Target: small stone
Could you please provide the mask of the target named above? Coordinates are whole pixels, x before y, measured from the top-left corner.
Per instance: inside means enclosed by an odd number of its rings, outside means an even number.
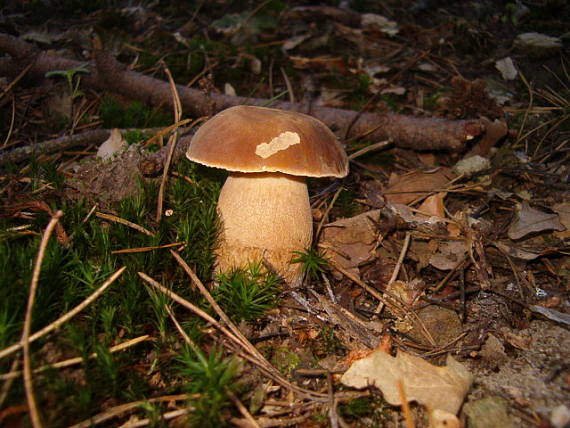
[[[467,415],[468,423],[469,428],[512,428],[514,425],[512,420],[507,411],[507,403],[503,398],[496,396],[492,396],[483,399],[467,403],[464,406],[464,413]]]
[[[456,163],[453,169],[457,174],[463,175],[466,177],[470,177],[476,173],[483,171],[490,168],[491,164],[488,158],[477,155],[466,158]]]
[[[435,342],[437,346],[442,346],[451,342],[461,334],[462,330],[461,322],[459,316],[452,310],[437,306],[431,305],[418,311],[418,316],[422,325],[429,333]],[[418,323],[413,323],[413,327],[408,333],[412,338],[422,344],[429,345],[431,344],[424,331],[424,328],[419,327]]]
[[[494,368],[500,366],[507,358],[504,346],[500,340],[496,336],[489,334],[480,352],[481,357],[490,365]]]

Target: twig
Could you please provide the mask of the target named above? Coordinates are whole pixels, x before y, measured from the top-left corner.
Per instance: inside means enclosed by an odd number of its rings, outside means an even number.
[[[210,315],[194,305],[163,286],[143,272],[138,272],[138,274],[143,280],[206,321],[210,323],[228,337],[234,343],[246,351],[240,354],[281,385],[306,398],[318,401],[328,401],[328,395],[308,390],[293,384],[283,377],[275,367],[270,364],[265,358],[245,337],[241,332],[235,334],[222,325]],[[231,322],[232,328],[237,328]],[[225,313],[223,317],[227,318]]]
[[[56,369],[69,367],[84,362],[82,356],[73,358],[42,366],[34,370],[33,373],[35,374],[43,372],[49,369]],[[148,335],[143,335],[111,347],[108,351],[111,353],[115,353],[129,348],[145,341],[154,339]],[[22,372],[14,369],[7,373],[0,375],[0,380],[8,380],[17,378],[22,375]],[[88,358],[92,359],[97,357],[97,353],[93,352]]]
[[[187,334],[181,326],[175,317],[171,309],[168,305],[164,305],[165,309],[173,322],[175,326],[186,343],[193,348],[196,353],[201,352],[200,348],[198,346]]]
[[[16,114],[16,105],[15,98],[13,95],[12,100],[12,115],[11,113],[10,123],[2,148],[6,148],[10,139],[11,138],[14,127],[15,120]]]
[[[407,232],[405,236],[405,240],[396,265],[394,269],[391,277],[387,285],[391,285],[397,278],[402,265],[406,254],[410,244],[411,236],[410,232]]]
[[[187,394],[178,394],[176,395],[170,395],[147,399],[124,404],[113,407],[86,420],[68,428],[88,428],[102,423],[114,418],[148,403],[184,401],[191,397]]]
[[[12,385],[15,378],[11,379],[9,379],[2,385],[2,389],[0,391],[0,409],[4,408],[3,407],[4,402],[8,396],[10,390]],[[19,365],[20,361],[19,359],[14,359],[12,363],[12,365],[10,369],[11,372],[16,371]],[[0,418],[0,423],[2,420],[2,418]]]
[[[456,150],[464,149],[465,143],[484,132],[484,125],[478,120],[453,120],[434,118],[422,118],[387,112],[381,113],[366,112],[361,114],[353,111],[313,105],[310,114],[322,121],[338,133],[347,128],[348,124],[354,121],[351,131],[346,137],[363,134],[374,128],[374,132],[370,134],[370,139],[380,141],[390,137],[397,146],[421,150],[435,150],[439,149]],[[95,55],[95,62],[89,64],[90,74],[82,77],[82,83],[95,88],[115,92],[156,104],[164,103],[172,105],[168,83],[153,78],[128,69],[106,53],[97,51]],[[0,50],[10,55],[12,59],[2,65],[6,73],[17,73],[30,62],[30,57],[35,59],[32,67],[28,73],[31,77],[43,78],[45,72],[50,71],[76,68],[81,62],[47,54],[37,49],[32,45],[8,34],[0,33]],[[211,113],[212,103],[215,111],[220,111],[231,106],[246,104],[264,106],[268,100],[255,98],[235,97],[213,93],[206,96],[202,91],[178,85],[177,88],[180,95],[181,102],[188,114],[197,117]],[[293,111],[303,111],[304,105],[285,102],[274,102],[271,107]]]
[[[168,144],[169,148],[167,158],[163,169],[163,173],[158,193],[156,219],[159,224],[162,217],[162,211],[165,189],[168,178],[168,173],[177,141],[178,142],[177,133],[173,132],[169,138]],[[175,83],[168,67],[164,63],[165,72],[168,78],[174,109],[174,120],[176,123],[180,122],[182,114],[182,108],[180,98]]]
[[[296,102],[294,93],[293,88],[289,79],[283,67],[279,67],[287,88],[287,92],[289,93],[289,100],[292,104]]]
[[[1,99],[19,82],[31,68],[32,64],[28,64],[16,77],[16,78],[11,81],[5,88],[0,95],[0,99]]]
[[[206,299],[216,313],[220,318],[228,327],[239,341],[240,345],[249,351],[262,357],[255,347],[251,344],[235,324],[230,319],[216,302],[198,277],[186,262],[182,258],[178,252],[170,250],[171,253],[176,260],[181,266],[191,279],[200,292]]]
[[[31,281],[28,301],[21,341],[23,345],[23,363],[24,384],[31,422],[34,428],[40,428],[43,426],[36,400],[34,395],[32,377],[30,354],[30,343],[29,341],[32,317],[32,313],[41,270],[41,267],[49,239],[57,223],[63,214],[63,211],[57,211],[52,217],[46,228],[39,247],[38,253],[34,267]]]
[[[100,144],[109,138],[110,130],[104,129],[99,129],[82,132],[84,133],[69,136],[65,136],[40,143],[33,144],[22,147],[16,148],[6,153],[0,154],[0,165],[11,162],[16,163],[21,162],[33,156],[63,151],[73,147],[84,146],[91,144]]]
[[[335,203],[340,194],[344,187],[340,186],[335,193],[329,205],[326,209],[318,225],[317,230],[315,234],[315,241],[318,242],[322,228],[327,217]]]
[[[257,428],[262,428],[244,405],[237,397],[233,392],[226,388],[226,393],[231,400],[238,409],[244,418],[249,422],[252,427]]]
[[[357,277],[345,269],[334,262],[335,261],[330,260],[329,262],[331,266],[361,287],[376,299],[390,307],[399,309],[401,312],[399,316],[402,319],[405,315],[406,311],[403,306],[403,303],[396,298],[392,296],[388,295],[392,301],[390,301],[376,290],[365,283]]]
[[[134,223],[111,214],[108,214],[100,212],[96,212],[96,216],[103,219],[119,223],[145,234],[148,236],[153,237],[156,235],[143,227]]]
[[[397,262],[395,266],[390,279],[387,284],[387,287],[391,285],[397,278],[402,265],[409,246],[411,236],[410,232],[406,232],[405,240]],[[376,314],[379,314],[382,310],[384,303],[380,302],[375,311]]]
[[[112,251],[111,254],[121,254],[138,253],[152,251],[152,250],[168,248],[180,246],[185,244],[185,242],[180,241],[182,242],[178,242],[157,246],[153,246],[134,248],[130,248]]]
[[[397,384],[399,397],[401,402],[402,407],[402,411],[404,415],[405,422],[406,428],[415,428],[415,424],[414,420],[409,404],[408,400],[407,400],[404,386],[404,382],[401,378]]]
[[[125,270],[127,266],[124,266],[111,275],[99,288],[83,301],[70,311],[65,314],[52,323],[30,336],[28,340],[31,343],[52,331],[55,330],[74,316],[88,306],[100,296]],[[0,351],[0,359],[17,351],[22,348],[22,342],[19,342]]]
[[[369,152],[385,148],[390,145],[392,141],[388,139],[383,141],[372,144],[361,149],[355,152],[348,156],[349,161],[351,161]]]
[[[176,418],[184,415],[189,413],[192,409],[186,408],[183,409],[173,410],[165,413],[159,416],[159,419],[164,421]],[[151,424],[156,421],[146,418],[136,421],[124,423],[120,428],[134,428],[143,427]]]

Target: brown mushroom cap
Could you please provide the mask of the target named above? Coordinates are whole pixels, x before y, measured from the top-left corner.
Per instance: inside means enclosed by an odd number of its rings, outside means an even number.
[[[261,172],[280,172],[292,175],[315,177],[345,177],[348,172],[348,160],[343,148],[329,128],[318,120],[310,116],[299,113],[267,108],[241,105],[229,108],[219,113],[201,126],[194,136],[186,155],[191,160],[207,166],[248,173]]]

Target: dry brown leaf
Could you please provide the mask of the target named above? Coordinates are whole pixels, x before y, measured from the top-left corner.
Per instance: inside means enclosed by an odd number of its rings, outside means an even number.
[[[422,196],[426,196],[426,193],[440,191],[450,181],[455,177],[454,173],[448,168],[439,168],[432,172],[416,171],[406,174],[398,176],[393,174],[390,178],[388,186],[385,190],[385,196],[387,200],[393,204],[402,204],[406,205]]]
[[[466,241],[444,241],[440,243],[436,253],[435,252],[430,258],[429,263],[438,269],[446,271],[456,268],[465,258],[468,250]]]
[[[554,232],[555,236],[560,239],[565,239],[570,237],[570,202],[564,202],[555,205],[551,208],[558,214],[560,218],[560,222],[563,224],[566,229],[565,231],[560,231]]]
[[[441,217],[445,217],[444,202],[443,202],[446,195],[446,192],[440,192],[427,198],[420,206],[418,210],[429,215],[434,216]]]
[[[404,303],[409,306],[413,305],[417,301],[419,297],[423,292],[425,288],[425,282],[417,278],[410,281],[403,281],[397,280],[392,282],[387,285],[386,290],[391,295],[398,297]]]
[[[443,410],[453,414],[457,413],[472,382],[472,376],[464,366],[448,355],[447,360],[447,365],[443,367],[437,367],[420,358],[400,351],[395,358],[382,351],[375,351],[368,357],[354,362],[341,378],[341,382],[348,387],[363,388],[373,385],[381,390],[386,400],[393,405],[401,405],[398,389],[398,382],[403,382],[406,397],[408,401],[416,401],[432,409]]]
[[[558,214],[550,214],[532,208],[525,200],[517,211],[517,218],[509,228],[508,233],[509,238],[514,240],[519,239],[531,233],[540,232],[547,230],[553,230],[562,231],[567,230],[561,222],[560,222]]]
[[[322,237],[319,242],[319,247],[323,248],[323,255],[331,260],[336,264],[358,276],[359,274],[358,266],[373,259],[374,257],[373,251],[376,246],[376,241],[378,234],[376,230],[374,221],[378,221],[380,216],[380,210],[373,210],[351,218],[343,219],[337,221],[329,224],[323,229]]]

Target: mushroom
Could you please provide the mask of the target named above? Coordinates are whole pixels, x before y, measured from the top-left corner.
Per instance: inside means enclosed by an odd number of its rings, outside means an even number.
[[[242,105],[226,109],[216,115],[199,128],[192,140],[186,155],[191,160],[207,166],[229,170],[230,174],[221,190],[217,208],[222,224],[222,228],[216,252],[216,272],[223,272],[233,268],[245,268],[252,262],[264,260],[291,286],[296,287],[303,281],[302,266],[290,263],[294,251],[303,251],[310,247],[312,240],[312,217],[305,177],[345,177],[348,172],[348,160],[343,148],[331,131],[319,120],[304,114],[267,108]]]

